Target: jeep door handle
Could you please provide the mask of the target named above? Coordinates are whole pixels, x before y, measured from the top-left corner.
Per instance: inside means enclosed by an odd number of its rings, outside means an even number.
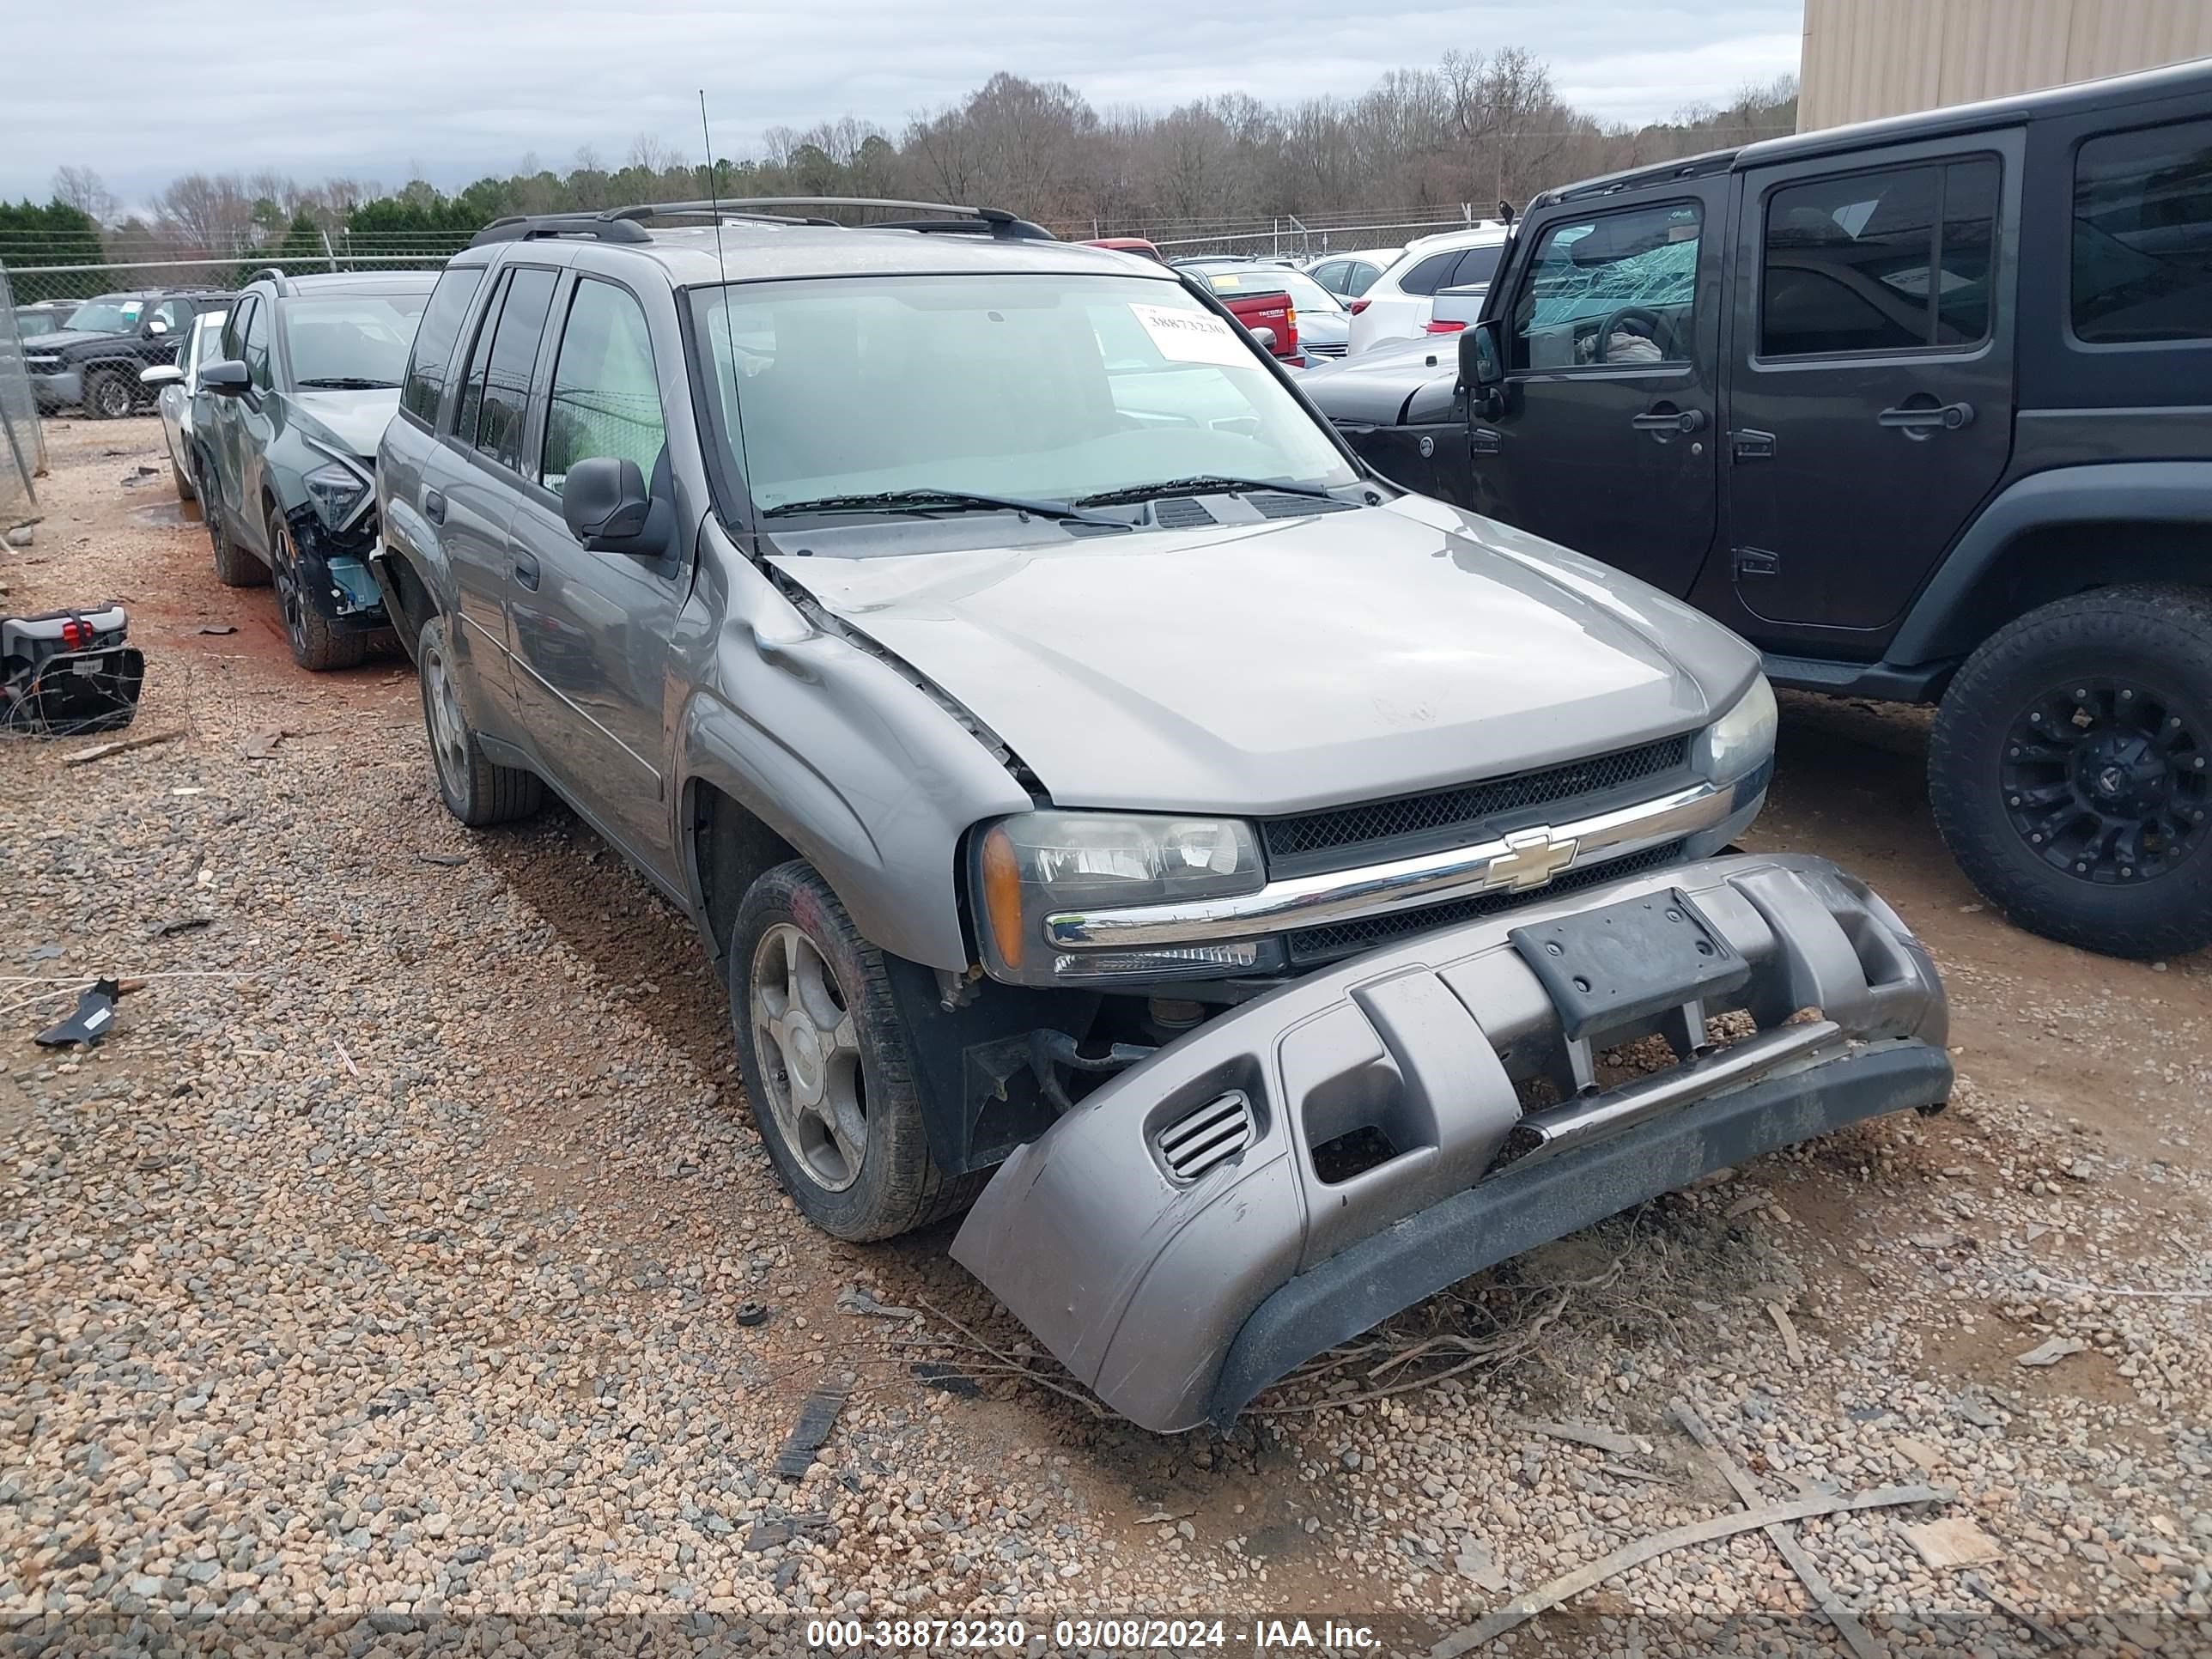
[[[441,492],[434,489],[426,490],[423,500],[423,507],[426,516],[433,522],[442,525],[445,521],[447,512],[447,499]]]
[[[540,586],[541,569],[539,562],[534,556],[520,550],[513,550],[511,554],[513,570],[515,580],[528,590],[536,591]]]
[[[1692,409],[1685,410],[1656,410],[1632,416],[1632,426],[1637,430],[1664,433],[1693,434],[1703,430],[1707,422],[1707,416],[1704,410]]]
[[[1900,405],[1881,410],[1877,418],[1882,427],[1905,430],[1909,436],[1922,437],[1935,430],[1959,430],[1971,424],[1976,416],[1972,404],[1963,401],[1952,404]]]

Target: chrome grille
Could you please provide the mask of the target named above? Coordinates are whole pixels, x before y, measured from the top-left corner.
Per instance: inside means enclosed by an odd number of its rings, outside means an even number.
[[[1437,791],[1261,821],[1259,827],[1273,875],[1348,867],[1351,864],[1474,840],[1491,818],[1533,807],[1571,802],[1663,776],[1687,767],[1691,738],[1686,733],[1640,746],[1528,772]]]
[[[1291,965],[1302,968],[1343,957],[1415,933],[1448,927],[1504,910],[1520,903],[1662,867],[1680,858],[1684,844],[1680,841],[1620,859],[1569,870],[1542,887],[1519,892],[1504,891],[1294,932],[1286,936]]]

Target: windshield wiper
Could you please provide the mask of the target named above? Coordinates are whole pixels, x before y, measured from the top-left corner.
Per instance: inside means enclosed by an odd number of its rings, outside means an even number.
[[[1322,487],[1212,475],[1198,476],[1120,487],[1078,498],[1075,506],[1099,506],[1145,501],[1158,497],[1204,494],[1233,494],[1276,492],[1334,501],[1332,492]]]
[[[302,388],[362,390],[398,389],[399,383],[383,380],[347,376],[301,378],[295,384]]]
[[[1052,520],[1068,520],[1130,529],[1123,520],[1085,512],[1079,503],[1009,496],[964,490],[918,488],[908,489],[819,497],[782,503],[765,509],[763,516],[786,516],[805,513],[927,511],[934,509],[1007,510]]]

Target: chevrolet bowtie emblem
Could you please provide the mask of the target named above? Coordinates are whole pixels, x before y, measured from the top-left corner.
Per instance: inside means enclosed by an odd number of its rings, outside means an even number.
[[[1572,837],[1555,838],[1548,826],[1509,833],[1504,838],[1508,850],[1492,858],[1483,875],[1485,887],[1522,890],[1545,884],[1575,861],[1578,842]]]

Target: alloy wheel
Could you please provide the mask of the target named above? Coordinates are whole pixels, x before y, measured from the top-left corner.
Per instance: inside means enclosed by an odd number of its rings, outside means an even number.
[[[129,386],[119,378],[111,374],[102,375],[93,390],[94,411],[102,418],[114,419],[125,417],[131,412],[131,400]]]
[[[825,1191],[843,1191],[858,1179],[866,1150],[867,1127],[865,1089],[856,1022],[820,949],[797,926],[780,922],[763,933],[752,957],[749,997],[755,1042],[769,1111],[783,1141],[808,1177]]]
[[[271,564],[276,598],[287,637],[295,653],[304,657],[311,650],[306,627],[306,599],[298,577],[296,549],[289,529],[279,516],[273,516],[271,523]]]
[[[2083,677],[2052,688],[2022,710],[2007,733],[1998,777],[2009,822],[2042,861],[2078,879],[2102,884],[2131,885],[2166,873],[2203,844],[2212,805],[2212,768],[2201,715],[2148,684],[2116,677]]]
[[[461,711],[453,675],[441,649],[432,646],[422,651],[420,670],[434,763],[448,797],[457,800],[464,798],[469,776],[468,727]]]

